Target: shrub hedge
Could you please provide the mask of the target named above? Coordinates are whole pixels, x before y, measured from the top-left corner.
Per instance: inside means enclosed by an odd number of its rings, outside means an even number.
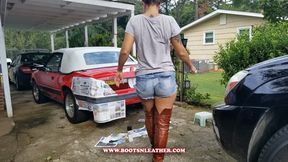
[[[267,23],[261,26],[253,28],[252,37],[249,41],[248,35],[240,35],[235,39],[227,43],[223,46],[220,46],[219,50],[214,58],[214,59],[218,66],[224,70],[223,75],[221,82],[222,84],[226,84],[233,75],[239,71],[257,63],[264,61],[271,58],[277,57],[283,55],[288,54],[288,21],[284,22],[280,22],[275,24]]]

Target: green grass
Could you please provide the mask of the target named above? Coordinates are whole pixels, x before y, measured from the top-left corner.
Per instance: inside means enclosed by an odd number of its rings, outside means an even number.
[[[220,81],[222,77],[221,74],[221,72],[208,72],[206,73],[189,75],[188,77],[192,84],[192,85],[197,86],[197,87],[196,91],[203,94],[208,93],[210,94],[210,99],[208,99],[206,103],[212,105],[223,102],[224,98],[225,86],[220,84]]]

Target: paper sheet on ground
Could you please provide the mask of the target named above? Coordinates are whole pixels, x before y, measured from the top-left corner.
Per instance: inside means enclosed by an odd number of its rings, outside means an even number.
[[[107,137],[101,137],[100,139],[95,146],[96,147],[115,147],[118,145],[116,144],[121,144],[125,142],[125,139],[127,135],[127,133],[120,133],[116,135],[114,135],[112,134]]]

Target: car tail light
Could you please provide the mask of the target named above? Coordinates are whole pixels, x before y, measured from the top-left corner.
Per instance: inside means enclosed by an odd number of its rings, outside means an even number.
[[[232,89],[235,88],[236,85],[244,78],[248,75],[248,71],[242,70],[244,71],[240,71],[231,77],[227,85],[225,93],[225,96],[227,96]]]
[[[20,66],[20,71],[21,71],[26,74],[31,74],[32,73],[32,69],[29,67],[22,66],[21,68]]]

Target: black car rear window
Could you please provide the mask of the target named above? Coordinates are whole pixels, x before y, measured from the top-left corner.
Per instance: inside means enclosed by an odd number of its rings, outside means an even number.
[[[105,51],[107,52],[100,52],[86,53],[84,54],[84,58],[87,65],[105,64],[116,63],[118,63],[119,56],[119,52],[109,51]],[[128,58],[127,62],[132,62],[134,61],[130,58]]]
[[[30,54],[23,54],[21,58],[21,62],[24,63],[35,63],[44,64],[48,59],[51,55],[52,54],[46,53],[32,53]]]

